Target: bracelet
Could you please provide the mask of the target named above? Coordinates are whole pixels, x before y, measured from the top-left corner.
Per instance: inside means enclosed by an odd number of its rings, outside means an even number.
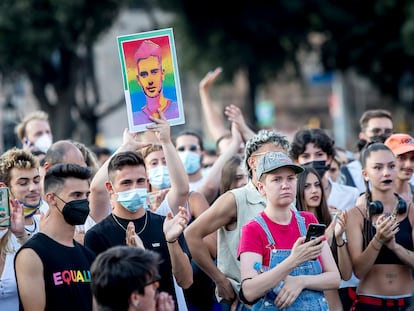
[[[383,243],[384,245],[384,242],[377,238],[375,234],[374,237],[374,239],[379,243],[382,245]]]
[[[346,243],[346,242],[344,239],[342,244],[337,244],[337,247],[343,247]],[[335,240],[336,242],[336,239]]]
[[[178,241],[178,239],[175,239],[171,241],[166,240],[167,243],[172,244]]]

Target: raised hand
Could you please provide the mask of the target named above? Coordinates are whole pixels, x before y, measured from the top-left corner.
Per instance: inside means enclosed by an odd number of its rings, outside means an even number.
[[[167,215],[164,222],[163,229],[166,240],[171,242],[177,240],[180,235],[184,230],[187,226],[189,219],[188,213],[186,208],[181,206],[179,208],[179,212],[173,217],[172,213],[170,211]]]
[[[139,247],[145,249],[143,242],[140,237],[136,234],[135,229],[134,223],[131,221],[130,221],[127,226],[126,237],[126,245],[134,247]]]

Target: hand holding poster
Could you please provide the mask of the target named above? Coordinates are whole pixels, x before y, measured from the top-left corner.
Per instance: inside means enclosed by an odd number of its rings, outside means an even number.
[[[122,36],[118,36],[118,46],[121,63],[126,104],[129,128],[130,132],[138,132],[145,131],[147,125],[154,124],[149,118],[150,115],[159,118],[158,108],[161,110],[171,125],[177,125],[185,123],[184,113],[179,78],[179,74],[172,28]]]

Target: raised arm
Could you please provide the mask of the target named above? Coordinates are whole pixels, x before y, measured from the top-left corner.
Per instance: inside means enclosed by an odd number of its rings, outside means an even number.
[[[244,117],[240,108],[234,105],[230,105],[225,107],[225,114],[228,120],[231,122],[236,124],[238,130],[241,134],[244,142],[245,141],[246,141],[253,137],[255,133],[246,123]]]
[[[171,186],[166,196],[170,207],[175,216],[179,211],[179,206],[185,206],[187,200],[189,189],[189,181],[182,162],[179,157],[174,145],[171,140],[170,131],[170,126],[161,110],[159,110],[160,116],[160,120],[151,116],[151,120],[156,124],[148,126],[148,130],[154,132],[162,147],[164,154],[169,175],[170,176]]]
[[[228,147],[217,159],[209,171],[207,176],[202,184],[197,190],[205,196],[207,200],[210,204],[215,200],[219,192],[220,182],[220,178],[223,167],[230,158],[237,153],[239,149],[242,142],[242,138],[236,124],[232,122],[232,139]]]
[[[179,237],[183,232],[188,223],[188,216],[187,209],[181,206],[178,213],[174,216],[170,213],[168,213],[164,222],[163,228],[169,252],[172,266],[172,271],[174,275],[178,285],[185,289],[189,288],[193,282],[193,273],[190,261],[188,256],[183,250],[180,245],[178,241]]]
[[[213,101],[210,96],[210,90],[215,81],[222,71],[222,68],[219,67],[214,70],[207,73],[204,78],[200,81],[199,86],[199,91],[201,103],[203,114],[205,118],[208,131],[212,136],[213,140],[215,141],[225,134],[229,133],[229,131],[226,127],[224,120],[221,115],[214,109],[214,105]]]

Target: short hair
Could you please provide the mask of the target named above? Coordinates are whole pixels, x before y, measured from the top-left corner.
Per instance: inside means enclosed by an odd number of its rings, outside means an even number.
[[[89,148],[96,156],[98,159],[101,155],[105,155],[110,156],[112,153],[110,149],[106,147],[102,147],[97,145],[91,145]]]
[[[59,140],[52,144],[49,149],[48,149],[44,158],[42,161],[42,163],[48,162],[50,165],[54,165],[63,162],[65,157],[69,151],[73,148],[75,148],[79,150],[82,155],[82,151],[71,140]]]
[[[363,113],[359,121],[359,123],[361,131],[365,130],[368,124],[369,120],[373,119],[374,118],[387,118],[391,121],[393,121],[392,119],[392,115],[390,111],[383,109],[375,109],[371,110],[368,110]]]
[[[27,114],[24,118],[20,123],[16,125],[15,130],[16,135],[17,135],[20,140],[27,136],[26,128],[28,123],[33,120],[47,121],[48,123],[48,115],[45,111],[38,110],[31,113]]]
[[[286,136],[282,134],[272,130],[262,129],[258,133],[248,140],[245,145],[244,164],[246,170],[249,178],[252,178],[252,170],[248,164],[248,160],[252,154],[256,151],[262,146],[266,144],[271,143],[276,146],[281,148],[288,154],[290,150],[290,144]]]
[[[162,56],[161,47],[157,44],[149,40],[144,40],[136,50],[134,54],[134,60],[136,65],[141,59],[145,59],[151,56],[157,57],[159,61],[159,62],[161,66]]]
[[[10,149],[1,155],[0,160],[0,181],[2,181],[8,186],[10,186],[11,176],[11,169],[15,168],[22,169],[28,169],[39,168],[39,164],[38,160],[31,152],[21,149],[15,148]]]
[[[97,156],[91,149],[84,144],[80,142],[74,140],[70,140],[80,151],[82,154],[84,159],[87,166],[91,168],[93,176],[98,170],[99,170],[100,166]]]
[[[151,153],[157,151],[162,151],[163,149],[161,145],[159,144],[153,144],[141,150],[141,152],[140,152],[144,159]]]
[[[88,167],[84,167],[73,163],[60,163],[52,166],[47,170],[45,175],[44,182],[44,192],[46,193],[50,192],[54,192],[61,188],[65,184],[65,179],[70,178],[74,178],[84,180],[89,180],[92,175],[91,171]]]
[[[318,128],[313,128],[311,129],[303,129],[296,132],[292,141],[291,146],[291,151],[290,156],[295,160],[297,160],[301,154],[305,152],[307,144],[312,143],[317,147],[319,147],[322,151],[326,152],[328,156],[334,157],[336,153],[335,151],[334,142],[332,138],[322,129]]]
[[[145,295],[145,287],[147,283],[157,278],[158,274],[158,266],[160,262],[160,258],[159,254],[153,251],[129,246],[114,246],[99,254],[91,265],[91,291],[99,306],[106,307],[106,310],[128,310],[129,304],[129,299],[132,293],[136,291],[141,295]]]
[[[131,151],[124,151],[126,152],[121,152],[114,155],[110,160],[108,166],[108,176],[110,181],[113,182],[114,180],[115,171],[123,169],[126,166],[144,166],[145,169],[145,163],[143,158],[142,155],[137,152]]]
[[[193,136],[197,138],[199,142],[200,150],[204,151],[204,146],[203,139],[202,135],[197,132],[198,131],[186,129],[178,133],[175,138],[175,145],[176,147],[176,142],[179,137],[186,135]]]

